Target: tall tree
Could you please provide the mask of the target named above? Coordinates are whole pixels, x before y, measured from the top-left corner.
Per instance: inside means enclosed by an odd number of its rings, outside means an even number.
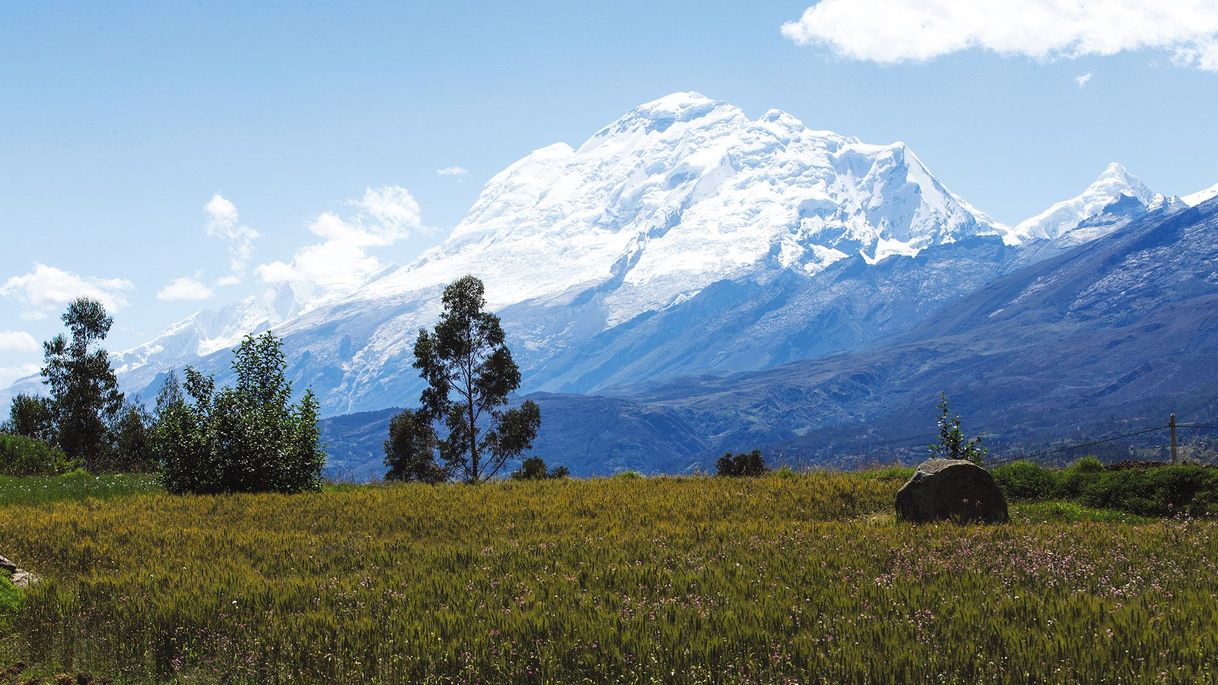
[[[100,347],[114,322],[100,302],[87,298],[78,298],[70,303],[62,318],[70,334],[70,339],[61,333],[44,344],[44,366],[41,373],[49,386],[56,417],[58,443],[69,455],[83,460],[87,469],[96,470],[104,468],[110,443],[108,429],[123,407],[123,395],[118,390],[117,381],[106,350]]]
[[[433,331],[421,329],[414,348],[415,366],[427,384],[420,397],[421,406],[413,418],[400,418],[398,438],[392,440],[411,447],[406,451],[417,463],[424,451],[431,453],[433,443],[449,474],[474,484],[495,477],[509,459],[530,448],[540,426],[540,409],[530,400],[515,408],[507,408],[508,396],[520,387],[521,375],[507,346],[499,318],[486,310],[484,283],[472,276],[466,276],[445,287],[442,298],[443,311]],[[436,435],[435,425],[443,425],[446,435]]]

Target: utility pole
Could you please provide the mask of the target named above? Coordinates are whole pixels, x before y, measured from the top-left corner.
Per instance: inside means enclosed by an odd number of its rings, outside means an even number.
[[[1174,413],[1170,415],[1169,423],[1170,435],[1170,444],[1171,460],[1173,465],[1179,464],[1176,424],[1176,417]]]

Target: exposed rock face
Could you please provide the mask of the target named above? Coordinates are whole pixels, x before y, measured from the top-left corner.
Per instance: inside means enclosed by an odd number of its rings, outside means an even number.
[[[1009,521],[1006,499],[988,471],[968,461],[963,460],[931,459],[918,466],[913,476],[897,493],[896,502],[897,513],[902,519],[915,522],[950,520],[966,522],[1000,523]]]

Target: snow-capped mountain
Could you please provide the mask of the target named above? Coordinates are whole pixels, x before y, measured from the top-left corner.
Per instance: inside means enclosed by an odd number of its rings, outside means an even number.
[[[1012,228],[999,223],[949,191],[904,144],[876,145],[806,126],[792,115],[774,109],[753,120],[737,107],[693,93],[676,93],[639,106],[597,132],[576,149],[562,142],[534,151],[493,177],[450,237],[411,264],[387,270],[337,302],[304,311],[290,293],[264,296],[192,316],[144,346],[117,356],[125,387],[149,397],[159,372],[189,363],[224,377],[231,349],[243,334],[273,327],[284,339],[296,387],[312,386],[328,415],[407,404],[417,398],[418,380],[410,355],[417,330],[434,322],[441,287],[467,273],[484,279],[490,306],[500,313],[522,367],[527,390],[594,391],[676,375],[750,371],[866,345],[909,329],[936,308],[981,286],[1015,267],[1116,229],[1120,216],[1167,210],[1183,203],[1154,193],[1115,164],[1080,195]]]
[[[577,149],[561,143],[535,151],[491,179],[468,214],[445,243],[411,266],[365,286],[352,300],[382,300],[448,282],[466,273],[483,274],[492,306],[573,295],[591,288],[603,293],[606,322],[610,326],[691,296],[709,283],[777,267],[812,273],[855,253],[873,261],[978,234],[997,233],[997,223],[947,191],[904,144],[871,145],[829,132],[811,130],[791,115],[773,109],[754,121],[734,106],[693,93],[677,93],[643,105],[597,132]]]
[[[195,363],[199,358],[235,348],[246,334],[256,334],[280,325],[299,314],[304,308],[289,284],[282,284],[220,308],[201,310],[174,324],[152,341],[112,356],[116,371],[128,386],[141,387],[151,383],[158,374],[172,368],[178,368]]]
[[[1104,213],[1109,206],[1124,197],[1131,198],[1149,211],[1161,208],[1178,209],[1184,206],[1180,199],[1153,192],[1139,179],[1129,173],[1121,164],[1115,162],[1110,164],[1097,179],[1078,196],[1056,203],[1044,211],[1021,222],[1012,229],[1010,234],[1021,242],[1044,240],[1068,242],[1078,244],[1100,237],[1105,232],[1093,226],[1091,230],[1075,230],[1090,219]]]
[[[280,325],[299,383],[312,384],[330,414],[406,402],[416,381],[408,359],[416,331],[434,319],[440,287],[469,272],[485,281],[490,306],[500,311],[528,373],[584,340],[641,316],[688,302],[712,283],[730,281],[767,282],[784,273],[809,278],[846,259],[869,265],[978,236],[998,237],[1008,229],[944,188],[905,144],[872,145],[830,132],[810,129],[793,116],[774,109],[753,120],[736,107],[695,93],[677,93],[640,106],[603,128],[577,148],[560,143],[535,151],[490,179],[466,217],[443,243],[412,263],[371,281],[343,301],[305,313]],[[153,355],[143,356],[145,369],[165,365]],[[216,360],[213,370],[223,373],[225,364]]]

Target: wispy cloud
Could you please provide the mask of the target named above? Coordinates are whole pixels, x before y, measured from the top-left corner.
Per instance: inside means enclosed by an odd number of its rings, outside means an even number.
[[[469,176],[470,174],[469,170],[460,166],[450,166],[436,170],[437,175],[444,177],[452,177],[465,178]]]
[[[309,231],[323,240],[300,248],[289,261],[275,261],[258,266],[256,272],[267,283],[290,283],[298,298],[307,305],[315,305],[351,292],[374,274],[384,268],[384,264],[368,250],[387,246],[409,236],[412,231],[423,229],[420,207],[408,190],[397,185],[367,189],[363,197],[346,203],[355,210],[349,217],[328,211],[319,215],[308,227]]]
[[[112,312],[120,310],[128,304],[123,292],[134,287],[129,280],[117,278],[110,279],[82,276],[37,262],[31,272],[22,275],[11,277],[0,286],[0,296],[8,297],[24,304],[26,308],[21,317],[28,319],[40,319],[60,311],[72,300],[78,297],[89,297],[99,300]]]
[[[947,54],[975,48],[1045,60],[1093,55],[1104,56],[1140,49],[1167,51],[1177,65],[1218,72],[1218,4],[1211,0],[1106,0],[1102,2],[1082,2],[1067,0],[874,0],[822,0],[805,10],[800,18],[782,25],[782,35],[802,45],[820,44],[847,58],[885,63],[930,60]]]
[[[189,277],[179,277],[170,282],[158,291],[157,298],[164,301],[200,301],[208,299],[213,296],[213,291],[199,280]]]
[[[40,346],[33,336],[27,332],[23,331],[0,331],[0,352],[34,352],[38,350]]]
[[[239,224],[239,216],[236,206],[217,192],[203,207],[208,219],[205,229],[208,235],[221,238],[228,241],[230,277],[239,281],[253,252],[253,242],[260,236],[256,230]]]
[[[1078,76],[1073,79],[1076,84],[1080,89],[1087,85],[1092,78],[1092,73],[1089,72]]]

